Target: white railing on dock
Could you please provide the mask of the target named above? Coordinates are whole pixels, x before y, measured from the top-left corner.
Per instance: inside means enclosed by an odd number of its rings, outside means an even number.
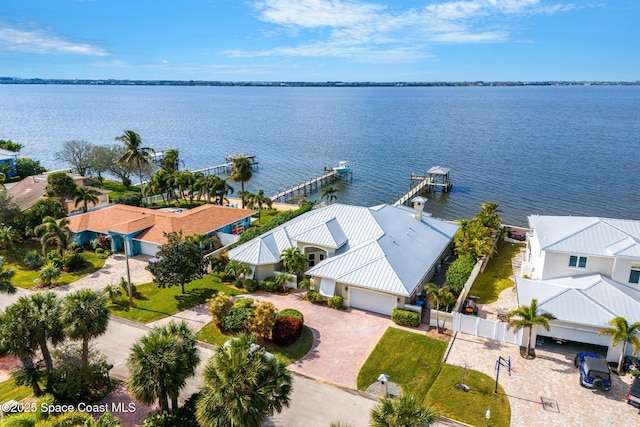
[[[394,206],[402,205],[404,204],[427,186],[434,183],[430,178],[425,178],[419,182],[416,186],[412,188],[403,196],[392,205]]]
[[[315,185],[317,189],[318,184],[323,185],[323,182],[328,182],[332,178],[336,179],[338,175],[337,171],[333,170],[323,175],[318,177],[312,178],[304,182],[300,183],[271,196],[271,201],[276,201],[291,194],[302,191],[306,193],[307,186],[312,189]]]

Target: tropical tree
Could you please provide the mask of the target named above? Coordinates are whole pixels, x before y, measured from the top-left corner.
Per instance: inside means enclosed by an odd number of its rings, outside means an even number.
[[[249,158],[241,157],[232,159],[232,171],[229,177],[235,182],[241,182],[242,200],[242,208],[245,209],[244,186],[245,182],[247,182],[253,177],[252,163]]]
[[[40,238],[43,254],[46,254],[46,250],[48,246],[54,246],[58,248],[61,253],[65,251],[72,240],[73,234],[68,226],[69,222],[70,222],[68,218],[64,218],[58,221],[52,217],[48,216],[42,220],[42,224],[36,227],[34,230],[35,235]]]
[[[65,337],[63,327],[60,320],[61,310],[61,306],[60,301],[55,293],[50,291],[37,293],[24,297],[20,297],[16,304],[21,304],[25,306],[23,312],[27,315],[22,319],[28,326],[31,334],[37,343],[41,351],[46,366],[47,372],[51,373],[54,368],[52,358],[48,343],[55,346],[62,342]]]
[[[15,201],[12,195],[8,194],[7,190],[2,186],[0,186],[0,224],[4,223],[5,224],[11,223],[20,216],[21,212],[20,208]]]
[[[245,282],[247,277],[252,273],[252,270],[248,264],[235,260],[230,260],[225,269],[225,273],[230,275],[244,287]]]
[[[271,280],[274,285],[276,289],[278,289],[282,292],[286,292],[286,284],[290,281],[291,277],[292,277],[290,273],[280,272],[274,276]]]
[[[82,176],[86,176],[91,167],[91,156],[94,149],[94,145],[84,140],[72,140],[64,143],[62,150],[55,153],[55,159],[71,165],[72,169]]]
[[[299,276],[303,274],[305,270],[307,265],[307,261],[305,255],[299,248],[295,247],[290,247],[281,251],[281,257],[282,267],[283,271]]]
[[[321,196],[321,200],[326,199],[329,204],[337,199],[337,196],[338,190],[330,186],[329,187],[325,187],[322,191]]]
[[[129,189],[131,185],[131,172],[130,165],[126,163],[120,163],[118,162],[125,154],[127,150],[126,147],[114,144],[108,146],[109,154],[111,161],[108,166],[107,171],[111,174],[118,178],[127,189]]]
[[[25,157],[20,157],[16,163],[16,174],[22,178],[36,175],[44,173],[47,169],[40,165],[40,161]]]
[[[254,205],[257,205],[258,209],[258,219],[260,222],[261,216],[261,211],[265,205],[270,209],[272,208],[273,203],[272,199],[264,194],[264,190],[262,188],[258,190],[258,191],[254,196]]]
[[[170,149],[163,152],[165,153],[160,161],[160,167],[164,170],[170,173],[177,172],[179,171],[180,160],[179,159],[179,150],[175,149]]]
[[[50,285],[57,279],[61,276],[61,271],[59,267],[55,263],[53,260],[51,260],[44,264],[39,273],[39,277],[42,284],[47,286]]]
[[[51,197],[57,198],[63,208],[65,208],[65,201],[66,199],[74,196],[76,192],[76,184],[71,176],[64,172],[55,172],[47,175],[47,183],[45,187],[45,191],[48,196]]]
[[[10,250],[15,248],[15,244],[20,241],[20,233],[15,229],[12,226],[0,225],[0,245],[4,250],[8,252]],[[14,249],[13,254],[15,259],[18,260]]]
[[[107,307],[108,302],[105,295],[90,289],[83,289],[67,295],[63,301],[61,313],[61,321],[65,328],[65,332],[70,339],[77,341],[82,341],[82,367],[88,366],[89,350],[89,340],[102,335],[106,332],[109,320],[109,311]]]
[[[38,345],[36,340],[28,323],[24,321],[29,315],[30,307],[26,304],[16,304],[9,305],[0,315],[0,342],[7,348],[7,353],[18,358],[21,362],[23,366],[21,376],[25,383],[30,385],[35,396],[40,396],[42,392],[38,381],[40,377],[40,366],[34,362],[34,358],[38,349]]]
[[[507,313],[508,322],[507,329],[513,328],[516,333],[520,330],[525,328],[529,329],[528,339],[526,351],[526,357],[530,357],[531,341],[533,328],[536,326],[542,326],[546,331],[550,331],[549,320],[555,319],[554,315],[548,312],[538,313],[538,301],[534,297],[529,306],[521,306]]]
[[[599,331],[599,335],[607,335],[611,336],[611,343],[614,347],[622,343],[622,349],[618,364],[618,372],[622,372],[622,365],[626,352],[627,344],[631,344],[633,348],[633,353],[634,355],[640,352],[640,338],[638,335],[640,332],[640,322],[629,323],[626,318],[619,316],[612,319],[609,323],[612,327],[603,328]]]
[[[267,417],[289,406],[289,398],[292,388],[292,377],[285,364],[276,358],[267,357],[264,348],[252,349],[255,338],[242,334],[237,338],[230,341],[229,345],[219,346],[206,365],[204,373],[204,385],[196,405],[196,418],[202,427],[238,426],[249,427],[261,427]]]
[[[250,329],[254,333],[259,337],[263,339],[271,339],[273,327],[275,326],[277,317],[277,310],[272,302],[265,301],[260,301],[254,308]]]
[[[121,157],[118,159],[117,163],[121,165],[126,165],[130,168],[137,167],[141,188],[144,195],[143,174],[143,166],[149,165],[154,151],[151,147],[142,147],[142,140],[139,134],[131,130],[125,130],[123,135],[115,138],[115,140],[123,142],[125,146],[125,150]]]
[[[17,291],[15,287],[11,284],[11,280],[15,274],[15,270],[10,268],[5,269],[5,263],[6,261],[4,256],[0,256],[0,293],[7,293],[11,294]]]
[[[498,215],[499,209],[498,210],[499,204],[495,202],[488,202],[481,204],[481,210],[475,217],[482,225],[492,230],[497,230],[501,228],[501,219]]]
[[[44,219],[48,216],[57,219],[65,217],[65,212],[60,204],[55,200],[47,198],[37,200],[35,204],[22,215],[24,234],[27,235],[35,235],[35,228],[42,224]]]
[[[82,209],[83,213],[87,212],[89,203],[97,204],[99,200],[98,194],[99,195],[98,191],[94,188],[89,187],[85,188],[86,187],[77,186],[76,188],[75,203],[75,207],[78,207],[78,205],[82,204]]]
[[[431,408],[424,407],[420,401],[413,395],[402,394],[398,397],[394,398],[383,397],[375,407],[371,409],[370,418],[372,427],[401,427],[405,426],[418,427],[425,427],[433,425],[435,423],[437,415]]]
[[[108,284],[103,288],[103,292],[109,299],[114,304],[116,300],[123,292],[119,284]],[[126,279],[125,282],[126,284]]]
[[[172,399],[172,410],[177,409],[177,399],[180,389],[184,387],[187,378],[193,375],[200,360],[196,338],[184,322],[176,323],[172,321],[167,325],[154,328],[133,345],[129,356],[126,362],[130,375],[126,383],[127,389],[135,398],[148,405],[153,404],[157,401],[162,411],[169,411],[169,399]]]
[[[431,296],[432,300],[436,307],[436,326],[439,333],[444,327],[444,321],[441,329],[439,322],[440,307],[443,306],[448,308],[455,301],[455,297],[450,290],[449,286],[438,287],[435,283],[429,283],[426,290],[427,294]]]
[[[162,245],[156,255],[157,260],[148,264],[146,268],[154,276],[154,281],[161,288],[177,285],[181,285],[181,293],[185,294],[185,284],[199,278],[204,274],[205,268],[205,261],[200,250],[196,244],[183,239],[182,233],[170,232],[172,233],[163,233],[168,242]]]

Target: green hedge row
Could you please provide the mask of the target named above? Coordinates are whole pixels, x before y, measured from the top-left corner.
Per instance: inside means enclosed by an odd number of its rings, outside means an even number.
[[[420,313],[415,312],[407,310],[397,308],[393,309],[391,318],[393,322],[399,325],[404,326],[417,327],[420,323]]]
[[[242,244],[262,234],[287,222],[292,219],[309,211],[313,208],[313,204],[308,203],[295,210],[278,212],[272,219],[262,226],[249,228],[240,235],[237,244]]]

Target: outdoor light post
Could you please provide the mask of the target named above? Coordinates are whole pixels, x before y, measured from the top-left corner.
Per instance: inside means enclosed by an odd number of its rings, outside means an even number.
[[[125,238],[123,238],[123,242],[125,258],[126,269],[127,277],[128,290],[129,300],[129,308],[131,309],[133,305],[133,296],[131,280],[130,275],[129,256],[128,258],[127,242]]]
[[[380,374],[378,378],[378,382],[379,380],[381,384],[381,393],[384,398],[388,397],[387,385],[389,378],[389,376],[385,374]]]

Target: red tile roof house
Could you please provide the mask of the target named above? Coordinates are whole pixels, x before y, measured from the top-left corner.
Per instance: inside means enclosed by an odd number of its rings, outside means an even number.
[[[75,240],[81,244],[86,244],[99,235],[108,235],[112,240],[112,251],[117,252],[124,251],[124,242],[128,242],[126,253],[130,256],[141,254],[153,256],[157,253],[160,245],[166,243],[165,233],[182,231],[183,236],[194,234],[202,234],[208,236],[218,236],[224,244],[229,242],[236,235],[250,225],[251,221],[252,210],[234,208],[208,204],[192,209],[155,210],[125,205],[113,205],[87,213],[69,217],[69,227],[76,235]]]

